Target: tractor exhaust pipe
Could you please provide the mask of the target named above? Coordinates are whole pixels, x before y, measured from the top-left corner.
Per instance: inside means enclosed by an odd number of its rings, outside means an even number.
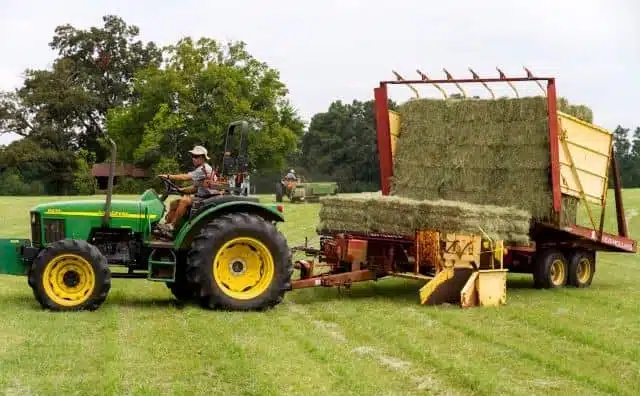
[[[111,152],[111,159],[109,171],[107,192],[105,206],[103,222],[103,227],[108,227],[110,220],[111,202],[112,200],[115,172],[117,153],[117,146],[115,142],[110,137],[106,136],[112,147]]]

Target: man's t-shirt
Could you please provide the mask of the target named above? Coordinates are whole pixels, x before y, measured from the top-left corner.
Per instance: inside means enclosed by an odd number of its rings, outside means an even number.
[[[198,167],[189,173],[192,179],[193,183],[197,188],[196,195],[206,195],[214,193],[215,191],[214,189],[210,189],[203,187],[203,181],[207,178],[211,178],[213,170],[209,164],[204,164],[204,171],[202,166]],[[206,175],[204,174],[206,169]]]

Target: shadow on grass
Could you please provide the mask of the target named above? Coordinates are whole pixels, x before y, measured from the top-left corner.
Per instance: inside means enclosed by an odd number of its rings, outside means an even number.
[[[377,281],[370,281],[353,284],[350,289],[335,287],[331,288],[319,287],[293,290],[285,294],[285,298],[301,305],[310,305],[344,301],[359,301],[363,300],[378,301],[387,301],[400,304],[414,304],[419,303],[419,289],[427,283],[423,281],[398,278],[387,278]],[[173,309],[181,310],[188,307],[203,309],[197,301],[179,301],[169,293],[166,297],[160,296],[156,293],[151,294],[127,292],[125,293],[121,290],[113,290],[99,309],[107,306],[125,308],[141,308],[145,310],[152,309],[162,310]],[[507,279],[507,293],[513,295],[526,295],[537,292],[530,277],[517,275]],[[2,306],[22,306],[23,309],[38,310],[42,309],[31,293],[5,294],[2,298]]]
[[[293,301],[298,304],[310,304],[330,302],[344,299],[347,300],[360,300],[364,299],[377,300],[388,300],[394,302],[405,303],[409,302],[414,303],[419,300],[419,289],[427,283],[423,281],[394,278],[388,278],[377,281],[369,281],[353,284],[351,288],[340,288],[336,287],[330,288],[320,287],[294,290],[287,295]],[[507,279],[507,293],[511,293],[516,295],[533,293],[538,291],[533,285],[532,278],[525,276],[520,276],[518,273],[517,277]]]
[[[171,296],[165,298],[159,297],[153,297],[142,295],[136,296],[127,294],[126,296],[119,293],[117,295],[109,296],[98,310],[106,306],[111,306],[131,308],[142,308],[147,309],[152,308],[164,310],[168,308],[183,309],[190,305],[198,307],[197,302],[183,302],[178,300]],[[19,307],[26,309],[41,311],[42,309],[40,305],[32,294],[18,293],[20,294],[7,294],[2,297],[2,307],[6,307],[10,306],[15,308]]]

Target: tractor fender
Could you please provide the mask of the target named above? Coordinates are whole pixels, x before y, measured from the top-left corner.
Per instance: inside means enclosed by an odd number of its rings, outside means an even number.
[[[220,204],[206,210],[184,224],[175,238],[173,245],[174,249],[187,248],[193,237],[200,229],[204,225],[208,223],[216,217],[231,213],[251,213],[263,217],[266,221],[284,222],[284,216],[276,209],[259,203],[242,201],[238,202],[233,201]]]

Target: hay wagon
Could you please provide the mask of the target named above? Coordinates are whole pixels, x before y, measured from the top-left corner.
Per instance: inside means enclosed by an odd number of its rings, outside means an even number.
[[[454,303],[463,306],[503,304],[506,298],[506,272],[531,273],[537,288],[553,288],[565,286],[590,287],[596,268],[596,251],[636,253],[636,241],[630,238],[624,214],[619,173],[613,149],[613,134],[587,121],[589,115],[570,115],[562,99],[557,97],[555,78],[534,76],[527,68],[525,77],[507,78],[501,70],[499,78],[481,78],[470,69],[474,78],[455,79],[445,69],[447,80],[431,80],[418,70],[422,79],[406,80],[396,73],[397,80],[383,81],[374,89],[377,139],[382,190],[380,199],[363,202],[360,209],[351,207],[341,215],[356,213],[352,226],[326,226],[317,228],[321,238],[319,248],[310,248],[307,244],[293,249],[306,253],[307,258],[295,261],[294,266],[300,270],[301,278],[293,283],[293,289],[317,286],[348,286],[355,282],[397,276],[427,280],[420,292],[420,301],[424,304]],[[545,163],[541,185],[531,191],[548,190],[550,215],[529,219],[524,241],[506,237],[492,237],[480,229],[476,232],[458,232],[454,229],[415,226],[415,212],[399,213],[396,221],[388,223],[388,228],[371,226],[373,219],[385,206],[375,207],[374,202],[385,202],[391,208],[395,164],[407,151],[398,154],[402,135],[402,114],[388,109],[388,87],[392,85],[406,85],[417,93],[413,85],[430,84],[446,95],[440,84],[453,84],[460,90],[462,99],[448,99],[446,103],[464,103],[469,106],[493,106],[491,100],[497,101],[488,83],[508,83],[518,97],[512,102],[520,106],[527,101],[519,97],[514,82],[535,82],[542,91],[543,119],[535,121],[544,138],[543,154]],[[604,231],[607,191],[611,181],[613,185],[618,233],[614,234]],[[465,98],[464,84],[482,84],[494,97],[488,101]],[[589,226],[577,225],[575,211],[567,216],[567,207],[576,205],[580,201],[588,211]],[[508,180],[497,181],[488,179],[489,188],[518,191]],[[411,217],[413,228],[407,226],[404,232],[395,225]],[[424,154],[423,158],[415,158],[408,166],[416,167],[419,160],[426,162],[432,159]],[[443,122],[445,118],[421,120],[423,123]],[[475,135],[483,128],[472,127],[465,129]],[[528,113],[523,107],[509,115]],[[483,216],[469,213],[458,217]],[[325,268],[324,273],[317,275],[319,267]],[[323,208],[332,201],[323,199]],[[461,200],[472,194],[463,192]],[[595,210],[600,210],[599,217],[595,215]],[[485,216],[495,216],[487,211]],[[475,125],[480,125],[476,116]]]

